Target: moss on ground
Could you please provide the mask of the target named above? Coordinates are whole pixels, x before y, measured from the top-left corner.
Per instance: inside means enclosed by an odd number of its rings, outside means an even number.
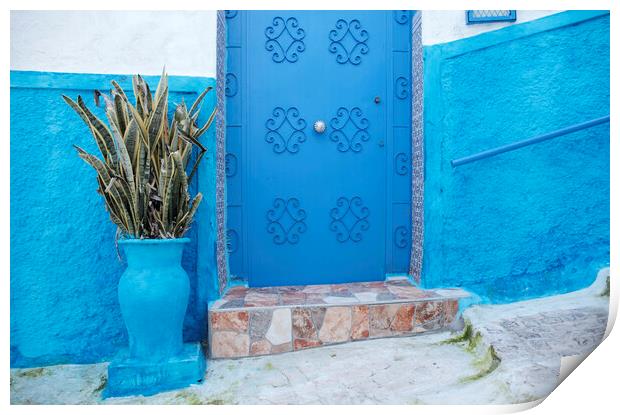
[[[104,390],[107,385],[107,383],[108,379],[106,375],[101,375],[100,378],[100,383],[94,391],[96,393],[98,393]]]
[[[48,369],[41,367],[39,368],[38,368],[27,370],[20,372],[19,372],[18,376],[21,377],[35,378],[40,377],[46,375],[47,375],[51,372]]]
[[[501,359],[497,355],[493,347],[494,346],[489,346],[484,354],[478,359],[473,362],[474,367],[478,368],[478,372],[472,375],[461,378],[459,382],[464,383],[472,382],[480,379],[492,373],[500,365]]]
[[[475,352],[482,341],[482,336],[479,332],[475,332],[469,339],[466,346],[465,347],[468,352]]]
[[[472,353],[475,352],[482,342],[482,336],[480,332],[474,330],[472,324],[468,321],[465,326],[462,332],[453,337],[447,339],[439,343],[442,344],[456,344],[465,343],[465,348],[467,351]]]
[[[195,405],[201,405],[203,402],[195,392],[187,391],[179,391],[175,396],[175,398],[182,400],[183,405],[184,404]],[[209,403],[208,402],[204,402],[205,403]]]
[[[473,335],[473,327],[470,322],[466,322],[463,331],[455,336],[447,339],[439,343],[442,344],[456,344],[458,343],[469,342]]]
[[[212,405],[232,405],[237,404],[234,398],[238,389],[240,382],[237,380],[231,383],[226,389],[217,394],[210,397],[206,398],[206,400],[201,402],[201,404]]]
[[[475,359],[473,363],[474,367],[479,371],[473,375],[461,378],[458,382],[465,383],[478,380],[490,374],[498,367],[501,360],[497,355],[493,346],[489,346],[479,358]],[[482,335],[479,331],[475,331],[471,323],[467,321],[462,332],[455,336],[441,342],[440,344],[464,344],[464,347],[467,352],[474,354],[478,351],[482,345],[483,339]]]
[[[606,286],[604,290],[600,295],[604,297],[609,297],[610,295],[610,276],[607,276],[606,282]]]
[[[210,405],[224,405],[231,404],[231,403],[219,398],[213,398],[215,399],[211,399],[206,402],[205,403],[205,404]]]

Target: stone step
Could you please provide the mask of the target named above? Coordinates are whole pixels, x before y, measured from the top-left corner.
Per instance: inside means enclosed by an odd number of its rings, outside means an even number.
[[[230,288],[221,299],[214,302],[209,311],[209,352],[211,358],[233,358],[273,354],[354,341],[387,337],[406,336],[444,328],[456,318],[460,299],[470,296],[467,292],[457,289],[424,290],[414,286],[406,277],[384,281],[342,284],[251,288],[240,286]]]

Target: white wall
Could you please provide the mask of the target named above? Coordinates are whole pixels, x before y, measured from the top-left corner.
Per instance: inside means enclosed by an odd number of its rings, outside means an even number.
[[[159,75],[164,64],[170,75],[215,76],[215,65],[216,11],[11,11],[11,70],[18,70],[85,73],[136,74]],[[446,10],[442,11],[422,11],[423,45],[429,45],[448,42],[504,27],[516,23],[491,23],[466,25],[465,10]],[[540,11],[518,10],[516,24],[550,15],[559,11]]]
[[[208,77],[215,77],[216,47],[216,11],[11,11],[11,70],[24,70],[57,72],[158,75],[165,64],[169,74]]]
[[[422,13],[422,29],[423,45],[429,45],[448,42],[472,36],[504,27],[536,19],[556,13],[561,11],[543,10],[517,10],[517,22],[505,22],[474,24],[466,25],[466,14],[465,10],[452,10],[434,11],[424,10]]]

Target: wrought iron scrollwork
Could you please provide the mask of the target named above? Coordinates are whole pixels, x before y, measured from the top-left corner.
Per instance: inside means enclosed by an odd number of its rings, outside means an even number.
[[[272,26],[266,27],[265,32],[267,39],[265,43],[265,47],[268,52],[272,52],[272,60],[277,63],[288,62],[294,63],[298,60],[299,54],[305,50],[305,45],[303,41],[305,37],[305,31],[300,27],[297,18],[291,17],[285,21],[282,17],[275,17],[272,22]]]
[[[402,100],[407,98],[409,95],[409,82],[407,78],[400,76],[402,77],[398,77],[395,81],[395,85],[394,89],[395,95],[397,98]]]
[[[288,242],[290,244],[297,244],[300,239],[300,235],[306,231],[307,227],[305,221],[307,215],[305,210],[301,209],[299,200],[296,198],[290,198],[286,200],[282,198],[276,198],[273,203],[273,208],[267,211],[266,217],[268,221],[267,232],[274,235],[272,240],[276,244],[281,245]]]
[[[238,161],[236,156],[232,153],[227,153],[225,156],[225,172],[227,177],[232,177],[236,175],[237,171]]]
[[[399,226],[395,228],[394,233],[394,244],[399,248],[404,248],[408,245],[408,241],[410,236],[410,233],[408,228],[404,226]]]
[[[368,208],[364,206],[362,198],[355,196],[350,199],[343,197],[338,198],[336,205],[330,212],[330,216],[332,220],[330,224],[330,230],[336,233],[336,237],[338,241],[343,243],[348,241],[357,242],[361,241],[363,233],[369,229],[369,224],[368,219],[370,212]]]
[[[337,143],[337,149],[341,152],[346,152],[350,150],[354,152],[359,152],[363,149],[362,142],[368,141],[370,137],[368,131],[369,123],[368,119],[364,117],[360,108],[356,107],[349,110],[341,106],[337,111],[335,117],[331,119],[330,124],[333,130],[330,134],[330,140]]]
[[[401,153],[396,154],[394,158],[394,168],[395,172],[399,175],[406,175],[409,170],[408,166],[408,162],[409,158],[406,154],[401,152]]]
[[[272,113],[272,118],[267,120],[266,125],[268,131],[265,137],[266,142],[273,145],[273,151],[278,154],[285,152],[295,153],[299,152],[300,144],[306,141],[306,136],[303,130],[306,128],[306,121],[300,117],[300,111],[295,107],[291,107],[287,109],[280,107],[276,107]]]
[[[331,41],[329,48],[330,52],[336,54],[336,61],[341,64],[350,63],[354,65],[359,65],[362,60],[362,55],[366,55],[369,50],[367,43],[369,36],[368,31],[362,28],[360,21],[356,19],[348,21],[339,18],[334,29],[329,32],[329,38]]]
[[[227,251],[228,253],[232,253],[236,252],[238,248],[238,244],[239,240],[238,235],[236,231],[232,229],[228,229],[226,233],[226,245]]]
[[[225,79],[225,95],[228,97],[236,96],[238,88],[238,84],[237,77],[232,73],[227,73]]]
[[[399,24],[403,25],[407,23],[409,19],[409,11],[407,10],[394,10],[393,12],[394,20]]]

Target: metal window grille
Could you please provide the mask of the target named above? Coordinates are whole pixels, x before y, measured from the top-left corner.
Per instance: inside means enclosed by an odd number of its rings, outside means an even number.
[[[467,20],[467,24],[486,23],[491,22],[495,22],[516,21],[516,10],[467,10],[466,13]]]

